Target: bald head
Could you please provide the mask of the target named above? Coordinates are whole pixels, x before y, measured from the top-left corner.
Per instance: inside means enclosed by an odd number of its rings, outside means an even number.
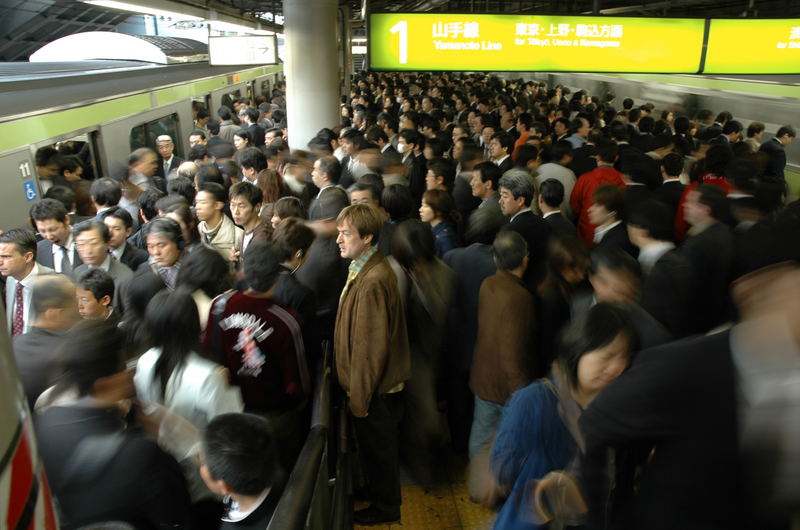
[[[72,326],[77,320],[77,307],[75,286],[67,276],[59,274],[38,275],[34,280],[32,291],[32,304],[37,316],[35,327],[64,330]]]

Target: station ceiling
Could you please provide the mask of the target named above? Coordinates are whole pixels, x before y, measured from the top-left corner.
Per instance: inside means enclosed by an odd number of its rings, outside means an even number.
[[[348,6],[356,33],[360,33],[363,27],[362,15],[364,4],[371,11],[448,12],[500,13],[517,14],[589,14],[597,9],[600,14],[641,16],[698,17],[731,17],[754,16],[768,18],[800,18],[800,3],[796,0],[527,0],[342,0],[342,5]],[[66,35],[87,31],[112,31],[132,15],[124,11],[91,5],[75,0],[0,0],[0,61],[26,61],[29,55],[45,44]],[[282,16],[283,2],[292,0],[176,0],[182,5],[200,7],[262,20],[266,13]],[[742,47],[747,48],[747,35],[742,35]]]

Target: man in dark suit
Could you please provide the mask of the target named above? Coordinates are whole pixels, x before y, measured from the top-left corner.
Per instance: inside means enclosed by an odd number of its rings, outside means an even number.
[[[130,244],[126,241],[132,235],[132,217],[128,211],[118,206],[115,206],[103,212],[102,220],[108,228],[110,237],[109,242],[110,252],[115,259],[126,266],[133,271],[137,270],[142,263],[147,262],[149,258],[149,254],[144,250]]]
[[[731,503],[742,508],[751,506],[744,498],[738,461],[735,370],[730,348],[730,331],[664,345],[640,353],[632,367],[601,392],[580,418],[581,429],[585,433],[587,446],[583,464],[583,475],[590,512],[590,528],[601,528],[609,520],[634,519],[624,527],[657,530],[677,528],[736,529],[751,528],[741,522],[742,510],[731,513]],[[615,448],[618,470],[613,504],[609,507],[606,485],[612,478],[606,476],[607,456]],[[646,462],[638,457],[630,465],[621,465],[622,456],[629,455],[630,460],[641,454],[655,455]],[[642,477],[634,481],[630,469],[642,463]],[[635,492],[626,486],[635,482],[641,486]]]
[[[341,174],[341,165],[337,158],[331,155],[326,155],[318,158],[314,163],[312,168],[311,177],[312,183],[318,190],[315,197],[311,201],[309,207],[309,219],[313,216],[320,200],[328,190],[336,188],[341,189],[339,185]]]
[[[492,161],[499,167],[502,174],[514,167],[514,163],[511,157],[511,154],[514,148],[514,138],[509,134],[505,132],[498,132],[493,135],[489,143],[489,153]]]
[[[260,113],[255,108],[249,107],[245,107],[240,110],[239,117],[242,123],[242,128],[249,132],[253,141],[253,146],[260,147],[265,145],[265,129],[257,124]]]
[[[212,156],[216,159],[226,159],[232,157],[235,151],[235,148],[231,142],[225,139],[220,136],[221,124],[219,120],[214,119],[210,119],[206,125],[209,135],[206,146],[208,154]]]
[[[655,142],[655,137],[653,133],[655,121],[651,116],[645,116],[640,119],[638,124],[639,132],[637,136],[631,138],[631,144],[642,153],[645,153],[653,150]]]
[[[392,145],[386,132],[379,125],[374,125],[367,130],[365,137],[367,142],[379,145],[382,167],[385,167],[400,164],[400,155]]]
[[[496,272],[496,265],[493,260],[491,244],[500,228],[507,221],[499,209],[486,208],[475,211],[470,217],[466,237],[469,246],[452,250],[443,256],[443,261],[455,271],[455,285],[449,319],[446,364],[450,369],[446,371],[447,415],[454,448],[459,455],[466,452],[473,413],[474,397],[468,385],[478,327],[478,305],[480,288],[483,281]]]
[[[787,125],[781,127],[777,132],[775,137],[761,144],[760,151],[765,153],[770,157],[764,173],[765,177],[772,177],[784,180],[784,170],[786,163],[786,156],[784,148],[790,144],[796,136],[795,129]]]
[[[631,145],[631,137],[626,125],[618,121],[614,121],[609,127],[609,132],[612,138],[618,147],[618,155],[616,160],[614,163],[614,168],[622,172],[622,162],[628,157],[642,154],[640,150]]]
[[[743,132],[744,129],[742,124],[738,121],[734,120],[730,120],[723,126],[721,133],[717,136],[709,140],[709,144],[714,145],[726,145],[731,147],[736,143],[742,140]]]
[[[654,199],[653,193],[648,186],[652,175],[648,168],[654,161],[645,155],[636,155],[627,158],[623,163],[622,170],[623,178],[626,182],[625,195],[625,211],[631,211],[640,203]]]
[[[516,119],[513,112],[508,110],[501,114],[500,119],[500,127],[501,131],[511,135],[513,140],[512,144],[518,140],[520,136],[520,132],[516,129]],[[513,145],[512,148],[509,152],[513,151]]]
[[[406,129],[399,133],[398,151],[403,157],[402,162],[405,168],[404,175],[408,183],[408,186],[417,203],[421,203],[421,197],[425,190],[425,179],[427,172],[427,165],[423,153],[425,146],[425,137],[416,130]]]
[[[660,170],[662,178],[662,184],[654,190],[655,198],[668,205],[673,212],[676,212],[685,187],[680,181],[680,176],[683,170],[684,164],[684,157],[677,153],[670,153],[663,157],[660,164]]]
[[[593,304],[601,302],[620,304],[628,309],[638,336],[639,348],[644,349],[660,345],[673,340],[665,328],[639,305],[639,296],[641,285],[641,268],[637,260],[619,248],[594,248],[591,253],[591,262],[588,278],[592,288],[588,291],[579,291],[575,293],[571,302],[571,313],[575,319],[586,313]]]
[[[564,199],[564,187],[562,183],[556,179],[550,178],[541,183],[539,191],[538,202],[539,209],[542,211],[543,218],[551,227],[554,234],[570,237],[577,237],[577,232],[574,224],[562,214],[560,207]]]
[[[578,177],[597,168],[597,158],[596,160],[597,151],[594,144],[602,137],[600,133],[592,132],[585,143],[572,151],[572,159],[567,167]]]
[[[532,212],[530,208],[534,193],[533,181],[528,176],[521,173],[511,172],[501,178],[498,184],[499,190],[499,205],[504,215],[510,217],[508,229],[513,230],[521,234],[526,241],[530,259],[523,278],[527,286],[534,291],[539,282],[544,278],[545,269],[547,244],[552,230],[549,224],[540,217]]]
[[[790,511],[777,510],[776,501],[797,498],[786,494],[789,457],[796,459],[796,444],[774,444],[775,439],[789,439],[783,428],[797,417],[797,399],[787,394],[796,387],[794,367],[798,335],[798,254],[796,242],[799,236],[796,220],[785,220],[772,228],[757,244],[748,264],[747,276],[737,285],[734,292],[742,321],[731,330],[672,343],[640,353],[631,368],[601,392],[579,418],[586,443],[582,476],[589,509],[589,528],[618,527],[660,530],[679,528],[729,529],[762,528],[789,528]],[[611,454],[616,460],[616,477],[607,476]],[[626,454],[629,465],[619,465]],[[608,486],[616,484],[612,497]]]
[[[93,220],[102,220],[104,212],[113,207],[118,205],[122,196],[122,189],[119,181],[108,177],[104,177],[96,180],[92,184],[90,190],[91,198],[96,210],[96,214]]]
[[[156,147],[160,157],[158,175],[165,179],[168,179],[170,174],[177,169],[184,160],[181,158],[174,155],[174,147],[173,139],[168,135],[161,135],[156,138]]]
[[[39,395],[56,382],[58,371],[54,356],[64,341],[64,332],[77,322],[78,318],[75,287],[65,275],[44,274],[36,277],[33,282],[31,303],[37,315],[28,332],[14,337],[13,349],[20,378],[31,410]]]
[[[357,130],[353,129],[349,129],[342,133],[339,141],[346,156],[341,161],[341,176],[338,183],[346,190],[356,181],[358,175],[354,171],[356,163],[356,158],[359,152],[366,144],[363,134]]]
[[[592,240],[593,248],[618,248],[626,252],[635,258],[638,254],[638,249],[629,241],[627,229],[622,219],[625,213],[624,200],[624,193],[622,189],[613,184],[603,184],[595,189],[592,195],[592,203],[587,210],[589,222],[595,227]]]
[[[37,243],[37,261],[42,265],[64,274],[71,275],[74,269],[82,264],[73,239],[70,218],[63,204],[53,199],[45,199],[32,206],[30,213],[38,232],[45,238]]]
[[[684,208],[684,215],[691,228],[688,236],[681,248],[681,252],[691,268],[695,310],[695,314],[692,320],[692,331],[703,333],[728,320],[726,313],[734,247],[734,239],[731,229],[720,221],[727,206],[726,194],[718,187],[706,183],[688,193]]]
[[[332,340],[339,299],[347,277],[348,269],[348,262],[341,258],[336,240],[337,233],[336,220],[339,213],[349,204],[347,196],[343,189],[332,187],[323,191],[309,210],[309,225],[317,236],[307,252],[307,259],[295,273],[297,280],[313,292],[317,301],[316,321],[320,329],[319,334],[323,340]]]
[[[642,267],[643,275],[641,305],[675,337],[682,337],[689,334],[693,317],[693,298],[691,290],[691,271],[685,258],[676,250],[673,242],[672,215],[667,206],[655,200],[648,200],[637,205],[628,215],[628,233],[630,240],[639,250],[638,259]]]

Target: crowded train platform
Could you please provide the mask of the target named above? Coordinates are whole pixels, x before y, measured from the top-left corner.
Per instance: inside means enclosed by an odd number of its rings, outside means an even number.
[[[341,122],[321,127],[304,149],[288,149],[283,89],[215,109],[198,106],[185,160],[175,154],[179,138],[154,133],[154,146],[131,151],[126,175],[83,180],[79,146],[65,143],[37,151],[37,169],[47,191],[30,209],[30,226],[4,227],[0,245],[7,329],[63,528],[119,520],[136,527],[266,527],[303,446],[321,367],[327,366],[355,445],[354,499],[370,503],[353,515],[356,524],[390,524],[401,520],[401,475],[424,486],[448,481],[451,462],[461,462],[471,501],[494,510],[494,528],[627,524],[637,528],[771,528],[756,502],[793,504],[749,489],[783,471],[763,467],[792,456],[772,447],[758,469],[747,469],[738,449],[765,450],[759,431],[797,428],[781,408],[775,385],[790,384],[796,367],[800,216],[786,183],[784,150],[797,136],[789,123],[768,138],[760,122],[741,123],[728,109],[704,109],[690,117],[640,101],[482,74],[363,73],[340,105]],[[769,510],[777,525],[792,513]]]
[[[120,529],[470,528],[521,529],[799,529],[800,525],[800,214],[795,116],[743,106],[707,107],[668,104],[645,95],[619,97],[607,83],[559,83],[535,72],[360,71],[347,78],[347,89],[310,134],[298,137],[291,79],[261,67],[248,72],[249,90],[184,101],[185,108],[114,127],[116,115],[97,131],[36,144],[24,202],[9,199],[0,232],[0,269],[5,329],[0,335],[3,437],[11,440],[0,461],[0,510],[11,528]],[[195,89],[206,79],[187,66],[185,86]]]

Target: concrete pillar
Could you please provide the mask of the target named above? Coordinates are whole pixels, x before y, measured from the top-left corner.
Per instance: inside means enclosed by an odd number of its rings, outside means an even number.
[[[339,98],[339,63],[336,31],[338,0],[283,0],[284,20],[285,58],[284,69],[287,87],[287,120],[289,143],[292,149],[307,149],[307,144],[322,127],[334,127],[340,121]]]
[[[342,79],[342,93],[349,94],[351,87],[351,79],[353,70],[351,40],[352,34],[350,18],[350,10],[349,5],[339,6],[339,33],[341,36],[340,41],[340,75]]]

